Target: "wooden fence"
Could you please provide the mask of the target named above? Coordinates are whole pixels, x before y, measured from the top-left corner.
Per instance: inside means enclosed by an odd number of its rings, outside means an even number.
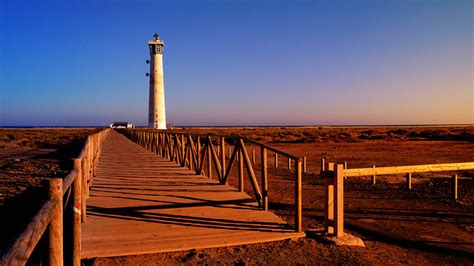
[[[256,199],[259,206],[264,210],[268,211],[268,175],[267,171],[268,165],[268,152],[275,153],[275,166],[278,167],[278,155],[288,158],[288,167],[290,170],[294,161],[295,169],[295,176],[294,180],[295,184],[295,201],[294,205],[295,211],[295,232],[302,232],[302,168],[303,160],[299,157],[290,154],[256,141],[240,137],[228,136],[217,136],[168,132],[170,131],[164,131],[133,129],[134,130],[120,130],[120,132],[140,145],[157,154],[165,158],[176,162],[182,166],[195,171],[197,175],[205,175],[209,178],[213,177],[213,167],[215,171],[217,178],[221,184],[227,184],[228,179],[233,169],[234,164],[238,163],[238,187],[240,191],[244,191],[244,167],[249,178]],[[250,158],[245,142],[246,143],[256,146],[260,149],[261,165],[261,189],[258,183],[252,164],[256,162],[256,158],[255,151],[252,151]],[[228,150],[228,156],[226,156],[226,146],[229,145]]]
[[[48,228],[49,249],[49,265],[81,265],[81,222],[86,221],[86,203],[89,196],[89,189],[93,180],[100,155],[103,141],[110,129],[105,129],[88,137],[78,158],[74,159],[74,168],[64,179],[58,178],[50,178],[48,185],[49,197],[39,210],[34,216],[31,221],[2,256],[0,265],[22,265],[26,264],[30,256]],[[72,231],[71,243],[64,243],[63,236],[65,229]],[[64,253],[65,247],[72,252],[71,261],[64,261]],[[64,228],[64,219],[70,219],[72,228]],[[73,210],[70,212],[73,217],[65,217],[65,210],[69,207]]]
[[[347,169],[344,164],[330,163],[323,160],[321,170],[321,177],[326,178],[325,195],[325,229],[328,234],[333,234],[338,237],[344,236],[344,178],[364,176],[371,176],[372,184],[375,184],[376,175],[384,175],[405,174],[406,178],[407,189],[411,189],[412,173],[421,173],[447,171],[451,171],[470,170],[474,169],[474,162],[439,164],[416,165],[406,166],[384,167],[378,167]],[[453,175],[453,198],[457,200],[457,190],[458,180],[457,175]]]

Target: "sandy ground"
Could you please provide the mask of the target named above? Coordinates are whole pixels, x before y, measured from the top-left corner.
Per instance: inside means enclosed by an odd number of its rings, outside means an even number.
[[[474,240],[473,171],[457,172],[461,177],[459,190],[460,198],[455,203],[451,198],[452,189],[450,179],[450,173],[414,175],[413,187],[412,191],[406,191],[403,176],[379,176],[375,186],[370,185],[370,177],[345,180],[345,199],[346,231],[361,237],[366,244],[366,248],[331,246],[310,238],[293,241],[286,241],[245,246],[115,258],[102,258],[90,262],[97,265],[128,264],[251,264],[362,264],[464,264],[471,265],[474,261]],[[369,167],[373,164],[383,166],[474,161],[474,143],[459,141],[376,141],[345,143],[271,144],[274,146],[294,154],[308,156],[308,173],[304,175],[303,195],[304,209],[304,230],[313,229],[322,227],[324,191],[323,183],[318,174],[321,157],[340,162],[348,161],[349,167]],[[294,220],[293,203],[294,173],[287,170],[287,161],[280,157],[278,170],[274,168],[273,154],[269,154],[269,189],[270,209],[292,224]],[[229,183],[237,187],[236,168]],[[246,191],[252,196],[252,188],[246,178]],[[258,181],[260,167],[257,163],[254,167]],[[258,163],[260,154],[256,147],[248,146],[249,151],[256,149]]]
[[[29,221],[30,217],[35,213],[45,197],[45,192],[42,183],[50,177],[65,177],[72,167],[71,158],[79,154],[87,135],[97,129],[0,129],[0,217],[10,217],[6,219],[0,219],[1,230],[0,235],[0,252],[4,249]]]
[[[340,247],[323,244],[312,238],[307,238],[295,241],[284,241],[243,246],[148,255],[98,259],[84,262],[88,264],[105,265],[120,264],[133,265],[158,264],[163,265],[194,264],[330,264],[461,264],[472,265],[474,261],[474,242],[473,171],[459,172],[459,200],[455,202],[451,199],[450,173],[415,175],[411,192],[405,190],[403,176],[384,176],[378,177],[376,186],[371,186],[369,177],[345,180],[346,230],[364,240],[367,248]],[[473,127],[399,128],[316,128],[302,129],[255,129],[206,130],[214,132],[249,136],[291,153],[308,157],[308,173],[304,175],[303,193],[304,211],[304,230],[316,228],[322,226],[323,206],[323,182],[318,176],[321,158],[339,162],[348,161],[349,168],[377,166],[386,166],[474,161]],[[286,169],[286,160],[281,158],[278,170],[273,167],[273,154],[269,154],[269,189],[270,209],[292,224],[294,219],[293,208],[294,174]],[[10,166],[25,170],[25,174],[16,178],[24,181],[28,171],[36,173],[36,169],[27,169],[7,156]],[[60,165],[58,170],[51,169],[42,175],[47,176],[56,171],[59,175],[68,168]],[[246,190],[252,196],[252,190],[246,176]],[[236,185],[236,168],[229,183]],[[255,164],[255,170],[259,179],[259,165]],[[248,146],[249,153],[255,147]],[[257,163],[260,157],[257,149]],[[190,131],[207,132],[194,129]],[[12,199],[20,198],[14,195]]]

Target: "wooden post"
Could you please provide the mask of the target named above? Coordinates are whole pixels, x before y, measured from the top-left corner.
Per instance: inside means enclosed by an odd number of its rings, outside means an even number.
[[[157,133],[157,153],[158,155],[163,157],[162,150],[162,133]]]
[[[347,166],[347,161],[344,161],[344,169],[348,169]]]
[[[239,185],[239,190],[240,192],[244,192],[244,174],[243,163],[244,165],[243,158],[243,153],[242,149],[239,149],[238,152],[238,167]]]
[[[80,179],[81,185],[81,207],[80,205],[81,213],[81,221],[83,224],[86,220],[86,202],[87,178],[87,153],[85,153],[85,158],[84,156],[81,164],[82,168]]]
[[[321,160],[321,168],[320,166],[321,170],[321,171],[325,171],[325,160],[323,157]]]
[[[267,151],[262,145],[261,150],[261,168],[262,188],[262,201],[263,209],[268,212],[268,188],[267,169]]]
[[[252,150],[252,163],[255,164],[256,163],[256,159],[255,150]]]
[[[291,170],[292,168],[292,159],[290,158],[288,158],[288,169]]]
[[[211,147],[212,143],[211,139],[209,139],[207,155],[208,163],[208,178],[212,179],[212,159],[211,152],[212,154]]]
[[[275,153],[275,168],[278,168],[278,155],[279,154]]]
[[[89,197],[89,195],[90,183],[92,179],[92,170],[91,172],[92,166],[92,160],[93,156],[92,145],[92,141],[91,141],[89,146],[87,150],[88,150],[87,161],[86,166],[87,164],[87,175],[86,186],[85,191],[87,200]]]
[[[181,134],[181,153],[183,165],[184,167],[185,165],[186,160],[185,155],[185,138],[184,134]]]
[[[295,161],[295,193],[295,231],[298,232],[302,232],[302,162],[299,158],[299,160]]]
[[[307,173],[307,160],[305,155],[303,158],[303,173]]]
[[[375,185],[376,183],[376,175],[375,174],[371,176],[371,181],[372,185]],[[373,166],[374,170],[376,167],[374,164]]]
[[[334,228],[336,237],[342,237],[344,234],[344,174],[343,176],[344,170],[344,165],[340,164],[336,164],[334,171],[334,199],[335,197],[334,210],[335,224]]]
[[[324,169],[326,169],[326,171],[332,171],[332,175],[327,177],[325,189],[325,219],[324,224],[325,222],[326,233],[331,234],[335,233],[334,232],[334,224],[331,223],[334,221],[334,163],[325,163]]]
[[[201,137],[199,136],[197,136],[196,145],[197,161],[197,165],[196,169],[197,171],[197,175],[202,175],[202,167],[200,167],[201,165]]]
[[[73,208],[73,226],[72,247],[72,265],[77,266],[81,265],[81,200],[82,196],[81,192],[82,168],[80,159],[73,159],[74,167],[77,171],[77,176],[73,183],[73,194],[74,200],[72,208]]]
[[[50,265],[64,265],[63,252],[63,187],[62,189],[63,180],[59,178],[51,178],[49,181],[49,197],[56,201],[57,203],[51,215],[51,219],[49,227],[49,257]]]
[[[456,200],[458,199],[458,177],[457,175],[453,175],[453,199]]]
[[[412,178],[411,173],[407,173],[406,176],[406,184],[407,190],[411,190],[412,188]]]
[[[193,170],[193,162],[194,164],[193,155],[193,151],[191,146],[192,146],[189,135],[188,138],[188,144],[189,148],[188,146],[189,151],[188,155],[189,167],[190,170]]]
[[[221,153],[220,152],[221,162],[222,172],[222,176],[223,178],[226,174],[226,167],[225,150],[225,137],[221,137],[221,145],[220,149]]]

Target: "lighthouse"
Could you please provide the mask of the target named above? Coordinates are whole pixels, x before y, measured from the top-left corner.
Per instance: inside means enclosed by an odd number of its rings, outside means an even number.
[[[155,33],[152,41],[151,39],[148,43],[150,51],[150,71],[149,76],[150,80],[149,91],[149,108],[148,127],[158,129],[166,129],[165,99],[164,90],[163,63],[163,52],[164,42],[162,41],[157,33]]]

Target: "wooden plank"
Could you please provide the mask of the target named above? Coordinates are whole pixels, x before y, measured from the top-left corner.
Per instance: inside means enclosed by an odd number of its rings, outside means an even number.
[[[419,165],[405,166],[385,167],[369,168],[345,169],[344,174],[345,177],[363,176],[378,175],[400,174],[413,173],[432,172],[443,171],[450,171],[467,170],[474,169],[474,162],[466,162],[464,163],[458,163],[436,164]]]
[[[261,210],[257,202],[244,192],[227,185],[221,185],[218,181],[197,175],[192,171],[147,151],[116,133],[112,132],[105,142],[95,182],[88,205],[88,222],[82,226],[82,258],[88,258],[104,256],[118,256],[227,246],[265,242],[300,237],[305,234],[297,233],[280,218],[272,213]],[[232,157],[237,157],[240,149],[234,149]]]

